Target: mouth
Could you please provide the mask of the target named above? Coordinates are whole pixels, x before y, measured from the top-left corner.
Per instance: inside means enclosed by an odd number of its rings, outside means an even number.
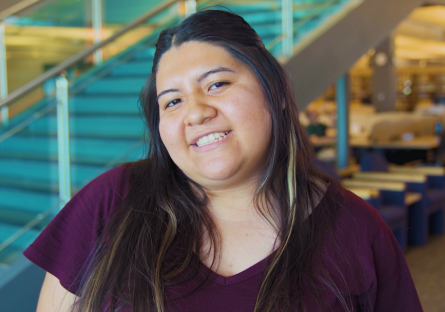
[[[231,131],[228,131],[224,132],[217,132],[209,134],[200,138],[199,139],[195,144],[191,144],[194,146],[201,147],[218,142],[222,140],[226,137],[231,133]]]

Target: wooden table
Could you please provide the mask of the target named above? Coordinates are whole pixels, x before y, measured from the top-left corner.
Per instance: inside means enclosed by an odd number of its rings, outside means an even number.
[[[335,146],[337,141],[335,137],[317,137],[313,138],[310,138],[310,141],[313,146],[319,148]]]
[[[440,145],[440,137],[436,136],[426,136],[422,137],[416,137],[411,140],[407,141],[399,140],[401,141],[381,142],[372,142],[367,138],[351,138],[349,142],[351,147],[360,148],[364,148],[368,147],[371,148],[394,149],[409,149],[424,150],[428,150],[436,148]]]
[[[379,196],[380,194],[379,190],[377,189],[368,188],[352,187],[348,187],[348,191],[349,190],[358,196],[365,200],[368,200]],[[409,192],[405,194],[405,206],[409,206],[420,201],[422,198],[422,193]]]
[[[377,197],[380,195],[380,191],[376,189],[365,188],[353,187],[349,187],[351,188],[346,188],[350,191],[361,198],[365,200],[369,200],[369,199]]]
[[[351,164],[344,168],[338,169],[337,168],[337,173],[340,178],[343,178],[348,177],[354,173],[358,172],[362,169],[361,168],[359,164]]]
[[[408,206],[409,206],[420,201],[422,199],[422,195],[421,193],[409,192],[405,194],[405,205]]]
[[[426,150],[433,149],[439,147],[440,143],[440,137],[436,136],[425,136],[421,137],[416,137],[411,140],[407,141],[399,140],[400,141],[382,142],[373,142],[368,138],[349,138],[349,146],[356,148],[371,148],[394,149],[409,149]],[[323,147],[334,146],[337,142],[336,138],[327,137],[323,138],[318,138],[314,140],[311,140],[312,145],[316,147]]]

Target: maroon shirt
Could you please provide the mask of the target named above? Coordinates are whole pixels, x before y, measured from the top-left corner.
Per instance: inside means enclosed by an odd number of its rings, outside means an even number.
[[[333,235],[346,247],[346,258],[356,259],[363,268],[363,277],[359,280],[348,263],[343,261],[336,261],[336,252],[331,241],[327,238],[321,251],[331,267],[342,272],[347,286],[346,295],[352,297],[356,305],[361,305],[360,311],[392,311],[417,312],[422,310],[411,276],[402,252],[393,234],[381,217],[378,211],[350,192],[346,192]],[[30,246],[24,251],[24,255],[41,268],[57,277],[64,288],[75,294],[78,287],[78,277],[94,244],[108,220],[113,207],[119,204],[128,192],[128,164],[111,170],[99,176],[77,193]],[[167,306],[168,312],[225,312],[229,311],[242,312],[252,312],[268,258],[233,276],[224,277],[210,271],[210,283],[203,288],[183,298],[172,301]],[[326,311],[344,311],[339,300],[331,291],[322,292],[323,305]],[[325,198],[339,196],[337,186],[330,184],[323,200],[315,209],[329,209]],[[192,281],[174,288],[167,288],[167,294],[171,296],[186,292],[195,283]],[[318,305],[309,292],[303,291],[307,302],[308,312],[319,311]],[[201,264],[201,270],[209,272],[208,268]],[[129,312],[131,309],[125,309],[121,312]]]

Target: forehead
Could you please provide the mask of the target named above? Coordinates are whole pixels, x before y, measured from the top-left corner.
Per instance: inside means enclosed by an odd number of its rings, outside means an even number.
[[[235,58],[224,48],[214,45],[206,43],[192,41],[184,43],[177,47],[173,47],[165,53],[161,58],[158,66],[158,70],[156,76],[157,88],[165,84],[185,77],[194,78],[206,71],[218,67],[228,67],[236,71],[244,69],[246,67],[240,61]]]

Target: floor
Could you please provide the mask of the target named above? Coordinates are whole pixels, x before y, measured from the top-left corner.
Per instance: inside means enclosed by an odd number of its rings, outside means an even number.
[[[445,312],[445,235],[437,237],[431,237],[427,244],[423,247],[413,247],[408,249],[406,253],[406,259],[411,271],[412,276],[414,281],[424,310],[424,312]]]

